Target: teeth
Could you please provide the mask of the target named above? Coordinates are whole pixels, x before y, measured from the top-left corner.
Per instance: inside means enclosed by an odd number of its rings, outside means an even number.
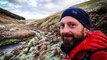
[[[71,40],[73,38],[71,37],[64,37],[65,40]]]

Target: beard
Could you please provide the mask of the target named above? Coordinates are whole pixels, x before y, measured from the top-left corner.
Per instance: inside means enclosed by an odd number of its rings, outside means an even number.
[[[82,41],[83,41],[85,37],[84,36],[83,31],[81,31],[81,36],[79,38],[77,35],[77,37],[73,34],[62,34],[61,38],[62,37],[64,47],[70,48],[74,48],[76,46]]]

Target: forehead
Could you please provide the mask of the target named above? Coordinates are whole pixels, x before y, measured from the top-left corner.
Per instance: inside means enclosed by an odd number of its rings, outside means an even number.
[[[67,17],[62,18],[60,22],[61,23],[69,23],[70,22],[75,23],[79,23],[80,25],[80,22],[76,19],[70,16],[65,16]]]

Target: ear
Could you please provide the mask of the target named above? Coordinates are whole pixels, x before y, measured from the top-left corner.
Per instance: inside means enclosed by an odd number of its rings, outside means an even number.
[[[84,36],[87,36],[89,31],[91,31],[86,28],[84,28]]]

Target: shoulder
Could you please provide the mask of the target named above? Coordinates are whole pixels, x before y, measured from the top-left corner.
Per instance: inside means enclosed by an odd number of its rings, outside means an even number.
[[[90,60],[107,60],[107,52],[105,51],[100,51],[93,53],[91,57],[90,56]]]

